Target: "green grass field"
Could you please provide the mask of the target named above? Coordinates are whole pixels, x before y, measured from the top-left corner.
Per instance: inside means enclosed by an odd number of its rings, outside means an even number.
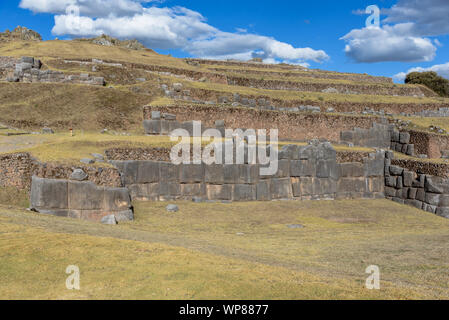
[[[35,214],[13,206],[0,206],[0,299],[449,299],[449,221],[427,213],[384,200],[372,201],[354,201],[241,203],[227,204],[194,204],[180,201],[178,213],[166,213],[166,203],[135,203],[136,221],[112,227],[81,221]],[[381,271],[381,290],[370,291],[365,288],[365,269],[370,265],[378,265]],[[65,287],[67,265],[78,265],[81,273],[81,291],[69,291]],[[289,224],[303,224],[303,229],[288,229]]]

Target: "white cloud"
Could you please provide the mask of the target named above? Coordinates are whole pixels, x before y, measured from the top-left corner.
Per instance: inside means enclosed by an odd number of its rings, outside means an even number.
[[[407,72],[403,72],[396,74],[393,78],[398,81],[404,81],[407,75],[408,74],[412,72],[420,72],[433,71],[437,73],[441,76],[446,78],[449,79],[449,61],[448,63],[436,65],[433,66],[428,68],[417,67],[409,69]]]
[[[197,57],[220,59],[230,58],[247,60],[253,57],[261,57],[266,61],[285,62],[303,64],[307,61],[321,62],[330,58],[323,50],[315,50],[311,48],[295,48],[290,44],[278,41],[270,37],[248,33],[243,29],[237,29],[236,33],[223,32],[208,24],[203,16],[197,12],[183,7],[161,8],[154,6],[147,8],[142,3],[155,1],[123,0],[21,0],[20,8],[30,9],[34,12],[46,12],[55,14],[55,24],[52,31],[55,35],[62,36],[66,35],[75,36],[95,36],[105,34],[123,39],[137,39],[149,47],[157,49],[181,49]],[[75,5],[79,7],[80,17],[72,13],[67,13],[66,7]]]
[[[449,0],[399,0],[397,4],[390,8],[381,10],[386,17],[382,22],[382,28],[372,28],[354,29],[342,38],[346,43],[345,51],[348,56],[358,62],[371,62],[394,61],[406,62],[429,61],[433,60],[436,54],[437,48],[442,44],[437,40],[428,38],[435,36],[449,34]]]
[[[369,63],[387,61],[414,62],[423,61],[430,61],[434,59],[437,49],[430,39],[410,36],[405,32],[409,25],[401,24],[393,27],[387,26],[381,28],[375,27],[370,27],[362,29],[356,29],[341,38],[347,42],[345,49],[346,55],[358,62],[364,62]]]

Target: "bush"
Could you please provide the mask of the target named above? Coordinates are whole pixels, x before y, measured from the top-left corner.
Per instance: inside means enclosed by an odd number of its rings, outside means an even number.
[[[449,97],[449,80],[444,78],[440,76],[435,72],[413,72],[408,74],[405,80],[405,83],[410,84],[420,84],[426,86],[441,96],[445,97]]]

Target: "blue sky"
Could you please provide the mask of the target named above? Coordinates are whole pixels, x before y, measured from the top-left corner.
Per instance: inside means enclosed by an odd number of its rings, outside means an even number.
[[[449,22],[445,22],[449,13],[449,0],[422,0],[420,5],[411,0],[391,0],[365,1],[357,0],[335,1],[252,1],[205,1],[201,0],[187,1],[168,0],[161,2],[129,0],[28,0],[0,1],[0,30],[11,29],[18,25],[26,26],[40,33],[45,40],[57,37],[61,39],[77,36],[92,36],[101,31],[123,38],[137,38],[160,53],[169,53],[178,57],[195,56],[211,58],[219,58],[261,56],[268,62],[272,61],[308,64],[312,68],[390,76],[418,67],[430,68],[449,78]],[[354,13],[358,10],[363,10],[370,5],[376,5],[382,8],[381,29],[373,31],[365,28],[365,21],[368,15]],[[83,25],[75,30],[65,27],[67,14],[61,6],[65,2],[79,7]],[[345,45],[350,45],[350,52],[345,52]],[[417,14],[408,14],[412,8]],[[349,34],[346,41],[340,38]],[[54,16],[61,16],[57,22]],[[162,10],[148,9],[155,7]]]

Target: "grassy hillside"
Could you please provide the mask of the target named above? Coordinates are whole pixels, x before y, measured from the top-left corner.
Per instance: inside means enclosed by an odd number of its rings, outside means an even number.
[[[137,94],[130,91],[83,85],[53,84],[35,83],[31,84],[21,83],[0,83],[0,106],[1,122],[17,127],[31,129],[39,129],[46,125],[56,129],[67,130],[71,127],[75,129],[94,130],[99,130],[104,128],[113,129],[133,130],[141,127],[142,113],[142,106],[152,100],[152,94]]]

